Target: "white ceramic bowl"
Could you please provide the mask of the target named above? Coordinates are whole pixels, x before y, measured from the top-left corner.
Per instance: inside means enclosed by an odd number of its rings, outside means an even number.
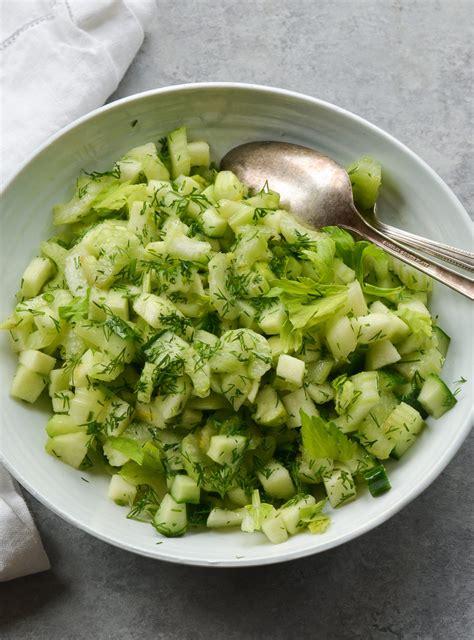
[[[184,122],[191,137],[208,139],[216,159],[238,143],[262,139],[286,140],[318,148],[344,165],[366,153],[381,161],[385,176],[380,203],[381,215],[403,227],[461,247],[468,244],[471,232],[469,217],[451,191],[424,162],[388,134],[347,111],[309,97],[277,89],[247,85],[218,83],[178,86],[152,91],[117,101],[82,118],[49,140],[6,188],[3,203],[1,266],[3,285],[0,317],[9,315],[23,269],[29,259],[36,255],[40,241],[51,234],[51,206],[65,198],[81,168],[103,170],[130,147],[155,139]],[[465,387],[455,408],[437,421],[430,421],[418,441],[399,463],[388,465],[393,489],[376,500],[364,493],[356,501],[333,513],[332,525],[324,535],[300,534],[275,547],[260,534],[207,531],[190,533],[179,539],[159,539],[151,526],[126,519],[126,511],[107,499],[107,479],[84,472],[78,472],[43,452],[48,406],[31,406],[11,399],[8,395],[17,357],[10,351],[7,336],[1,336],[1,384],[2,420],[0,443],[4,463],[21,484],[58,515],[95,536],[117,546],[153,558],[194,565],[241,566],[279,562],[312,554],[344,543],[384,522],[425,489],[447,465],[469,432],[472,401]],[[453,338],[443,375],[449,385],[462,375],[470,379],[472,346],[469,301],[438,284],[433,293],[432,312],[439,315],[441,325]]]

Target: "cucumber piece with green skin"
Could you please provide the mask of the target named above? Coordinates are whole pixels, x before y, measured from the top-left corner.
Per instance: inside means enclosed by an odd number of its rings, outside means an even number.
[[[428,376],[424,382],[417,399],[427,413],[435,418],[439,418],[456,404],[457,400],[447,386],[439,376],[433,374]]]
[[[187,529],[187,517],[186,504],[176,502],[170,494],[166,494],[161,502],[153,520],[153,525],[158,532],[167,537],[178,537],[184,535]]]
[[[48,436],[52,438],[56,436],[79,432],[86,433],[87,431],[87,426],[78,424],[68,415],[53,415],[46,424],[46,431]]]
[[[315,362],[309,363],[307,366],[307,380],[311,383],[317,384],[317,385],[325,383],[333,368],[334,364],[334,360],[330,358],[325,357]]]
[[[446,358],[449,347],[451,340],[450,336],[443,331],[438,325],[434,325],[432,331],[433,331],[433,335],[436,339],[436,347],[443,357]]]
[[[364,474],[364,478],[366,481],[371,495],[375,497],[380,495],[391,489],[391,485],[383,465],[377,465],[368,470]]]

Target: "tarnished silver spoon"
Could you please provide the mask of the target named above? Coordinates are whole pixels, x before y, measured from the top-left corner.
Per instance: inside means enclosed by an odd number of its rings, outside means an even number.
[[[385,223],[378,217],[376,205],[374,209],[369,211],[362,211],[361,214],[368,223],[374,228],[378,230],[391,239],[411,248],[429,254],[438,259],[449,263],[456,267],[472,272],[474,272],[474,254],[468,251],[454,247],[450,245],[429,239],[392,226]]]
[[[254,189],[259,189],[267,182],[270,188],[280,193],[282,203],[286,206],[304,223],[315,228],[336,225],[372,242],[387,252],[469,298],[474,300],[474,280],[436,263],[414,251],[406,248],[370,225],[359,213],[354,205],[351,182],[345,169],[330,158],[308,148],[294,144],[270,141],[247,143],[234,148],[225,155],[221,162],[221,170],[232,170],[245,184]]]

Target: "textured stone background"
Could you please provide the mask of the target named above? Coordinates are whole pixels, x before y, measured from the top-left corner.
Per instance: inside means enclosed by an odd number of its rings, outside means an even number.
[[[182,567],[148,560],[111,547],[71,527],[27,495],[53,566],[52,571],[0,585],[0,634],[3,638],[62,640],[102,639],[206,640],[210,638],[233,640],[302,640],[316,638],[323,640],[415,640],[467,640],[473,638],[474,607],[472,463],[474,438],[473,434],[439,479],[411,505],[376,530],[338,549],[287,564],[244,570],[216,570]],[[160,17],[113,98],[169,84],[209,80],[244,81],[278,86],[310,94],[354,111],[398,137],[420,155],[443,177],[468,209],[474,200],[473,164],[473,33],[474,3],[470,0],[417,1],[375,0],[157,0]]]

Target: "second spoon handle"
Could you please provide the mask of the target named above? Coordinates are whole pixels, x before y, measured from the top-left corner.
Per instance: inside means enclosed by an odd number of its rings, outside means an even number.
[[[408,249],[397,242],[390,239],[381,232],[370,225],[362,217],[355,208],[351,213],[353,220],[353,224],[343,226],[377,245],[390,254],[428,275],[456,291],[464,295],[474,301],[474,280],[464,275],[458,273],[448,268],[435,263],[414,251]]]
[[[416,235],[411,233],[391,226],[375,219],[373,227],[391,238],[415,249],[422,251],[447,262],[457,267],[465,269],[474,273],[474,254],[466,250],[456,248],[449,245]]]

